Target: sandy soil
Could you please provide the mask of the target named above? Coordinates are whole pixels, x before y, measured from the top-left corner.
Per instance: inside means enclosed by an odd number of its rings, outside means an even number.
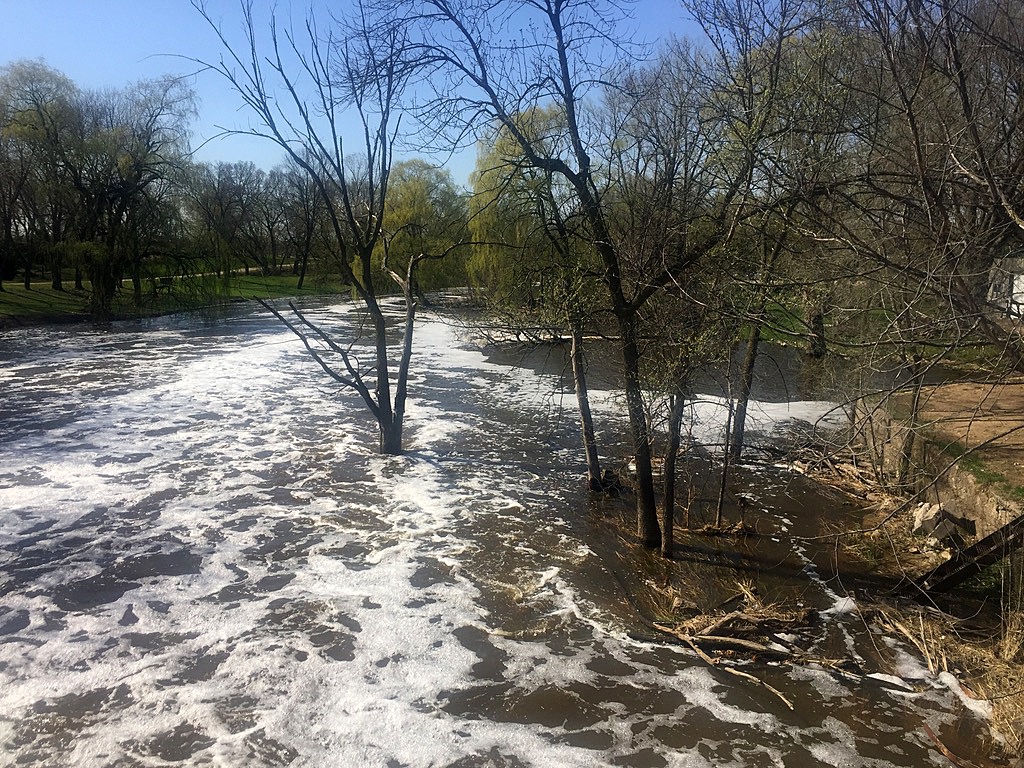
[[[1009,381],[952,383],[925,389],[922,399],[922,425],[926,433],[937,442],[947,441],[968,449],[982,461],[985,469],[1005,476],[1006,480],[1015,485],[1024,484],[1024,385],[1024,378]]]

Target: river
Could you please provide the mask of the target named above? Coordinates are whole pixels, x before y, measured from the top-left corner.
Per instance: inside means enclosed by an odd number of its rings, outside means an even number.
[[[558,373],[490,354],[464,329],[427,314],[418,326],[404,457],[378,457],[373,424],[354,397],[337,392],[290,334],[260,309],[244,304],[214,316],[192,314],[103,327],[44,327],[9,330],[0,339],[0,764],[23,766],[554,766],[915,766],[943,764],[921,728],[926,723],[953,743],[973,745],[986,728],[947,674],[934,676],[893,640],[875,637],[900,659],[900,680],[843,677],[821,667],[750,667],[794,702],[792,711],[766,689],[711,668],[687,648],[648,641],[612,565],[616,559],[600,509],[584,491],[571,394]],[[797,565],[787,578],[853,654],[868,634],[850,603],[794,549]],[[799,525],[800,511],[822,501],[783,468],[767,468],[751,481],[762,511],[783,530]],[[796,415],[824,412],[820,402],[758,407],[762,430]],[[605,441],[624,432],[612,392],[595,392]],[[315,312],[326,325],[342,330],[357,321],[351,306],[341,303]],[[736,576],[693,558],[697,582],[712,591]]]

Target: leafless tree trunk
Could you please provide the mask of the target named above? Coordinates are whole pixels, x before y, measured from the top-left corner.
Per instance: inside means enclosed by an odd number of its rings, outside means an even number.
[[[664,468],[664,495],[662,513],[662,533],[661,552],[664,557],[671,559],[673,556],[674,538],[673,534],[676,502],[676,486],[677,462],[681,439],[681,424],[685,409],[686,401],[681,389],[670,396],[669,408],[668,436]]]
[[[588,487],[593,492],[600,492],[604,490],[598,453],[593,418],[591,411],[586,378],[586,365],[583,346],[583,332],[578,323],[571,323],[571,360],[576,398],[581,422],[582,438],[588,473]]]
[[[293,306],[293,313],[300,323],[287,322],[322,368],[341,384],[357,392],[378,422],[380,452],[394,455],[402,452],[402,436],[416,307],[411,288],[418,259],[410,259],[404,274],[388,269],[407,298],[403,336],[396,367],[388,343],[388,320],[381,306],[373,280],[375,250],[382,245],[386,198],[398,121],[396,105],[411,71],[401,28],[370,30],[362,7],[355,8],[355,20],[345,28],[320,29],[315,16],[307,18],[303,35],[290,28],[282,34],[273,15],[269,21],[269,51],[262,52],[251,0],[242,0],[245,35],[241,45],[234,45],[212,19],[204,3],[194,0],[193,4],[221,40],[225,56],[215,63],[200,62],[226,79],[262,124],[247,131],[275,142],[315,186],[327,218],[338,269],[366,308],[373,334],[374,364],[364,371],[355,366],[346,349],[311,324]],[[352,118],[360,127],[361,164],[345,153],[345,127]],[[315,350],[310,337],[341,357],[345,372],[338,372]],[[283,322],[285,316],[270,308]]]

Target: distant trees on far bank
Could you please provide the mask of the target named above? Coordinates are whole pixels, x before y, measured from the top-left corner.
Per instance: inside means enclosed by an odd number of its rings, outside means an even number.
[[[0,291],[4,282],[47,282],[54,290],[88,290],[94,317],[109,317],[117,306],[141,311],[163,278],[186,278],[178,283],[191,291],[220,292],[236,274],[295,275],[299,289],[311,275],[335,279],[343,274],[330,234],[328,214],[305,169],[291,159],[268,171],[247,162],[196,163],[190,159],[189,128],[195,113],[195,94],[186,82],[170,78],[139,82],[121,89],[86,91],[41,61],[18,61],[0,69]],[[396,249],[409,241],[417,216],[436,232],[440,222],[466,229],[466,200],[447,172],[418,159],[400,164],[399,194],[410,201],[396,215],[409,219],[394,236]],[[425,270],[418,283],[419,291],[467,282],[461,259]],[[391,283],[384,269],[384,243],[373,249],[374,277],[383,289]]]
[[[187,128],[195,109],[192,90],[174,77],[144,81],[119,89],[84,91],[58,72],[37,61],[21,61],[0,70],[0,165],[5,182],[0,189],[3,236],[0,240],[0,276],[9,277],[19,268],[27,284],[35,273],[47,275],[54,290],[63,290],[66,268],[74,271],[75,286],[81,286],[84,278],[90,282],[93,314],[107,317],[123,277],[131,277],[136,295],[140,295],[143,263],[171,231],[168,211],[173,199],[172,174],[187,149]]]

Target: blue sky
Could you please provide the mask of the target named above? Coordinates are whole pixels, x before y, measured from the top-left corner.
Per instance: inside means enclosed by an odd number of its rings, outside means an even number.
[[[183,57],[215,61],[220,51],[218,41],[187,0],[0,0],[0,65],[24,58],[40,58],[84,88],[120,87],[137,80],[155,77],[168,73],[185,75],[197,68]],[[244,128],[250,119],[236,95],[215,75],[208,73],[195,78],[195,87],[200,99],[199,116],[194,125],[193,147],[203,146],[196,153],[199,160],[250,160],[267,169],[281,160],[281,151],[269,142],[253,138],[234,136],[210,140],[217,132],[216,126]],[[691,28],[678,0],[638,0],[634,10],[640,35],[653,41],[670,33],[683,35]],[[207,0],[212,16],[221,18],[226,29],[240,29],[238,0]],[[473,159],[464,155],[451,168],[457,180],[465,181]],[[300,17],[307,3],[282,0],[276,4],[280,14],[291,8]],[[264,12],[273,3],[256,0],[257,9]]]

